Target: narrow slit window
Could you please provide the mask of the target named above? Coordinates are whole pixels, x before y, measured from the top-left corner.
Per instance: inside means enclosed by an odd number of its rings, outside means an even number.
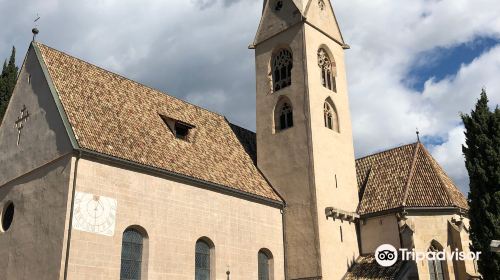
[[[340,226],[340,237],[342,243],[343,241],[343,233],[342,226]]]

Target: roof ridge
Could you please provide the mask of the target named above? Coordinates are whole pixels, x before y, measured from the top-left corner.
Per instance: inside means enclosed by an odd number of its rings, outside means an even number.
[[[424,145],[423,148],[424,154],[430,162],[432,171],[433,171],[438,179],[441,186],[445,191],[445,193],[451,205],[452,205],[459,206],[454,204],[456,204],[452,198],[450,191],[444,182],[440,172],[436,169],[436,166],[432,157],[425,147]]]
[[[406,202],[407,198],[408,198],[410,185],[413,177],[416,166],[417,159],[419,150],[421,143],[419,142],[417,142],[415,147],[414,156],[413,154],[412,164],[409,173],[407,182],[405,186],[405,191],[401,204],[404,208],[406,206]]]
[[[68,53],[64,51],[59,50],[44,44],[37,41],[33,43],[38,46],[42,46],[52,50],[63,54],[79,61],[87,64],[97,68],[110,74],[115,75],[125,80],[129,81],[138,85],[149,89],[162,94],[194,107],[205,111],[212,114],[225,118],[225,116],[221,114],[207,109],[200,106],[179,98],[168,93],[164,92],[160,90],[131,79],[126,77],[121,74],[116,73],[97,65],[79,58]]]
[[[413,145],[417,144],[419,143],[415,142],[413,143],[407,144],[400,146],[398,146],[381,151],[368,155],[361,157],[356,159],[356,161],[361,160],[375,156],[385,153],[390,152],[394,150]]]

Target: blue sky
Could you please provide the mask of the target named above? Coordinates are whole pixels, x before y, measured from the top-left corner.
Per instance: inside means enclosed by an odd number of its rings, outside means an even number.
[[[496,9],[498,0],[333,0],[333,5],[345,39],[352,48],[346,52],[346,58],[351,114],[356,155],[360,156],[416,141],[415,128],[419,128],[423,140],[429,150],[465,193],[468,189],[468,181],[461,149],[464,139],[460,116],[461,112],[469,112],[473,107],[483,87],[487,89],[492,105],[500,104],[500,9]],[[4,26],[0,35],[0,58],[8,57],[13,43],[18,49],[18,63],[22,60],[31,39],[31,29],[37,13],[41,16],[38,40],[50,46],[188,101],[225,115],[232,122],[253,130],[255,126],[255,79],[254,52],[247,49],[255,34],[262,8],[262,0],[71,0],[0,0],[0,26]]]
[[[448,77],[456,75],[461,66],[470,64],[474,59],[479,57],[484,53],[489,51],[500,43],[500,39],[493,37],[479,37],[469,41],[447,47],[437,47],[431,50],[418,54],[413,65],[409,67],[409,73],[405,76],[403,81],[412,89],[422,92],[426,81],[433,79],[438,82]]]

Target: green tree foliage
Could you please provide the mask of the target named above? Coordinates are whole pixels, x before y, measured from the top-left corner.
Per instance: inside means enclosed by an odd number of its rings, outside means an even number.
[[[500,111],[498,107],[493,111],[489,110],[487,92],[483,90],[474,110],[468,115],[461,115],[466,131],[466,146],[462,146],[470,179],[469,207],[470,227],[470,235],[473,250],[482,252],[478,263],[479,271],[483,276],[485,280],[500,280],[500,255],[492,252],[490,246],[491,241],[500,239]]]
[[[5,61],[3,65],[2,72],[0,76],[0,123],[1,123],[14,89],[17,79],[18,72],[18,68],[15,63],[15,56],[16,50],[13,46],[11,55],[9,61]]]

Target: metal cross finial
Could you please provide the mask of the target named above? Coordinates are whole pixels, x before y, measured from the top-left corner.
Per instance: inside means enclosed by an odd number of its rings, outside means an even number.
[[[34,40],[35,42],[36,36],[39,32],[38,27],[37,29],[38,25],[36,23],[40,18],[41,17],[37,14],[35,21],[34,19],[35,26],[32,30],[33,36],[33,42]]]
[[[418,128],[416,128],[416,132],[417,138],[418,143],[420,143],[420,135],[419,137],[420,133]]]
[[[21,110],[20,115],[16,121],[15,122],[15,127],[17,128],[18,132],[17,144],[19,147],[20,142],[21,132],[24,127],[24,122],[25,124],[28,120],[30,115],[25,105],[23,105],[23,107]]]

